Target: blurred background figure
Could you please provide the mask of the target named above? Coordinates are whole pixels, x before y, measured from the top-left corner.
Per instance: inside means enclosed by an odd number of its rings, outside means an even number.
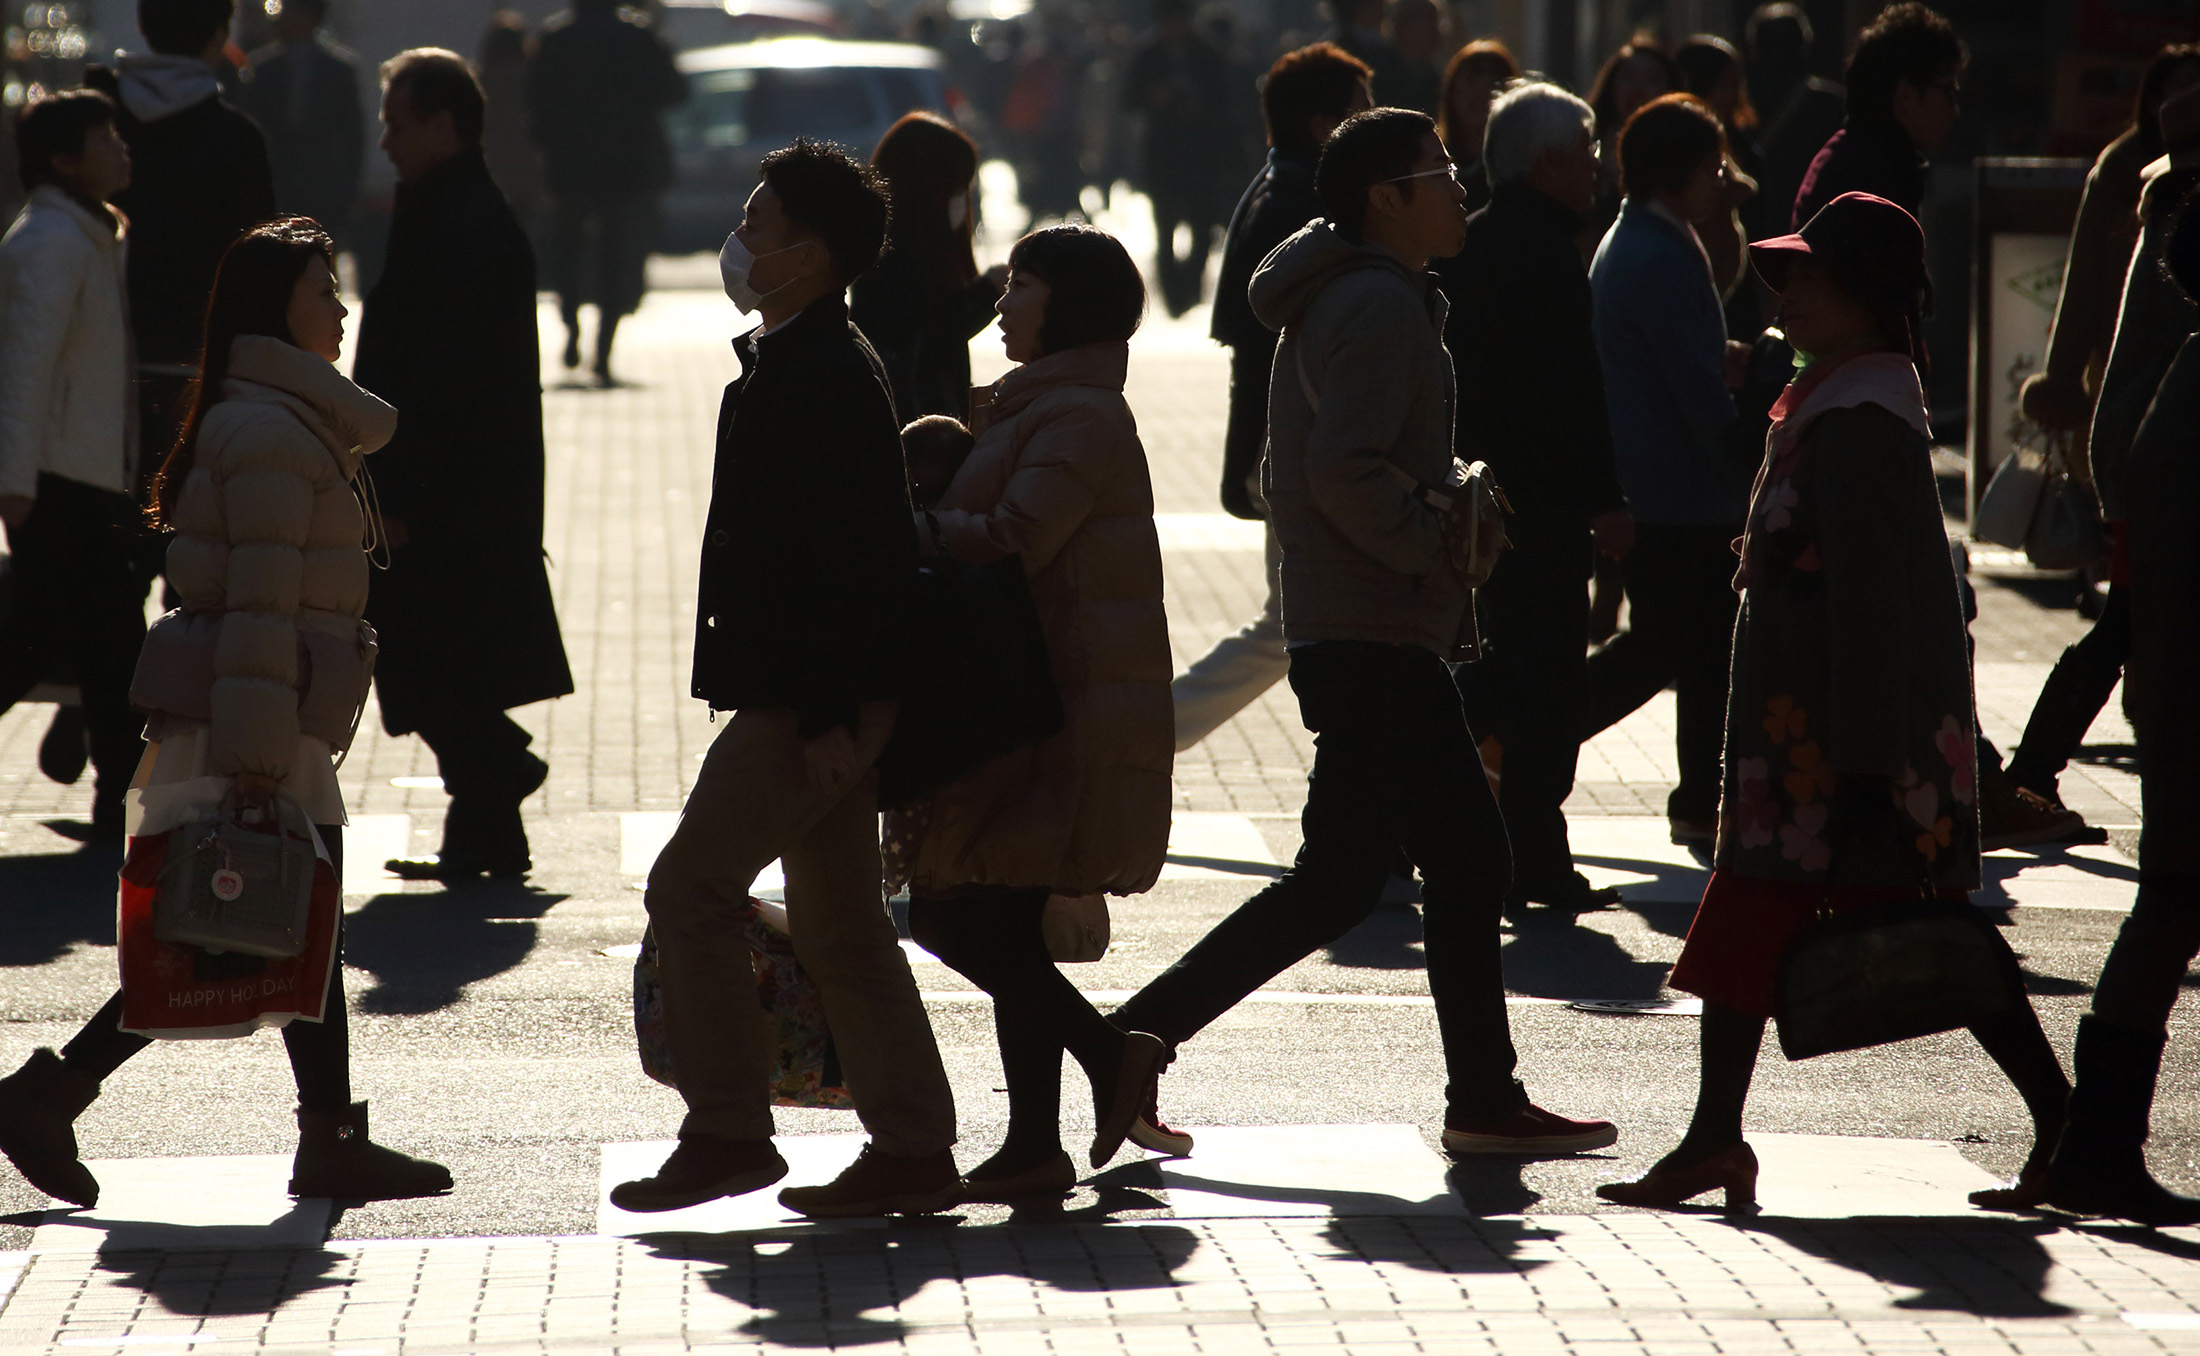
[[[880,142],[871,161],[886,181],[891,201],[888,247],[879,262],[857,279],[852,289],[851,317],[876,350],[888,373],[899,422],[906,424],[931,414],[968,419],[971,376],[968,344],[991,320],[1006,281],[1006,265],[978,272],[973,248],[978,152],[970,138],[942,117],[915,111],[899,119]]]
[[[1073,25],[1058,17],[1052,9],[1040,9],[1031,16],[1033,23],[1015,22],[1004,26],[997,56],[1003,90],[997,118],[1016,171],[1019,197],[1034,221],[1081,216],[1085,122],[1082,94],[1088,64]]]
[[[1520,74],[1516,61],[1502,42],[1486,39],[1468,43],[1450,58],[1442,77],[1440,106],[1435,110],[1439,135],[1458,168],[1459,178],[1467,194],[1466,208],[1472,213],[1489,203],[1493,189],[1483,159],[1486,127],[1491,101],[1498,90]]]
[[[1223,509],[1240,519],[1265,519],[1268,511],[1254,489],[1268,436],[1269,382],[1279,336],[1253,313],[1248,291],[1255,269],[1286,239],[1323,214],[1315,176],[1322,147],[1343,120],[1370,107],[1369,67],[1332,44],[1319,42],[1283,55],[1271,68],[1260,90],[1270,149],[1267,163],[1244,193],[1229,222],[1211,322],[1211,337],[1231,350],[1231,374],[1220,499]],[[1288,663],[1283,636],[1280,589],[1281,552],[1272,527],[1265,534],[1266,597],[1261,613],[1221,641],[1172,682],[1176,748],[1180,752],[1197,744],[1287,676]]]
[[[238,105],[258,123],[267,140],[277,208],[281,213],[311,218],[323,226],[343,250],[349,246],[349,228],[360,192],[365,150],[365,124],[353,54],[324,41],[319,32],[327,17],[328,0],[279,0],[272,14],[277,41],[253,53]]]
[[[1143,188],[1150,196],[1156,233],[1156,270],[1164,303],[1172,316],[1180,316],[1197,304],[1215,231],[1227,220],[1226,188],[1217,181],[1236,166],[1231,101],[1244,96],[1227,86],[1224,56],[1194,29],[1191,0],[1154,0],[1155,34],[1131,59],[1124,86],[1124,108],[1143,118]],[[1180,253],[1177,238],[1180,226],[1189,234],[1188,246]]]
[[[529,67],[537,45],[522,13],[507,8],[493,13],[477,48],[476,71],[487,101],[482,150],[491,174],[516,215],[540,247],[547,194],[542,155],[531,135],[526,94]]]
[[[687,99],[687,86],[668,47],[643,21],[611,0],[576,0],[573,9],[548,23],[528,72],[527,105],[532,137],[542,149],[554,214],[548,270],[567,333],[562,360],[569,370],[581,366],[579,311],[592,303],[597,313],[593,373],[599,385],[612,385],[610,358],[618,323],[640,306],[660,196],[672,181],[671,152],[663,112]]]
[[[2043,686],[2007,770],[2012,783],[2060,807],[2059,776],[2112,693],[2131,651],[2130,598],[2121,495],[2114,509],[2092,479],[2086,438],[2114,336],[2125,271],[2135,265],[2143,171],[2166,151],[2164,107],[2175,100],[2181,140],[2200,122],[2200,97],[2179,98],[2200,87],[2200,45],[2178,45],[2159,51],[2142,77],[2130,125],[2101,152],[2089,174],[2067,256],[2044,368],[2027,379],[2020,392],[2020,412],[2044,429],[2070,438],[2065,463],[2074,480],[2094,491],[2109,525],[2108,598],[2089,635],[2064,650]]]
[[[1682,88],[1679,71],[1665,48],[1648,34],[1639,34],[1608,57],[1595,76],[1586,97],[1596,114],[1602,176],[1597,203],[1581,239],[1584,258],[1591,255],[1619,214],[1622,195],[1618,144],[1620,131],[1640,108],[1657,98]]]
[[[1747,279],[1746,245],[1749,239],[1742,212],[1757,194],[1761,157],[1750,138],[1758,123],[1754,107],[1749,103],[1742,60],[1733,45],[1715,35],[1699,34],[1690,38],[1673,55],[1685,91],[1699,97],[1718,117],[1726,135],[1728,152],[1724,212],[1698,227],[1726,308],[1729,336],[1746,342],[1761,329],[1761,309],[1754,304],[1754,291],[1743,286]],[[1735,314],[1737,298],[1744,304],[1740,315]]]
[[[1326,0],[1335,22],[1322,37],[1369,66],[1371,73],[1371,94],[1376,106],[1401,106],[1399,89],[1409,83],[1399,52],[1385,33],[1385,0]]]
[[[1759,182],[1759,193],[1744,213],[1751,240],[1787,233],[1794,200],[1813,157],[1842,124],[1845,95],[1840,85],[1809,73],[1816,34],[1801,6],[1783,1],[1758,6],[1745,26],[1747,99],[1759,118],[1756,143],[1761,152],[1761,165],[1751,170]]]
[[[1888,200],[1921,218],[1928,181],[1930,155],[1950,137],[1958,115],[1961,77],[1969,57],[1965,45],[1947,18],[1921,3],[1890,4],[1862,33],[1848,66],[1844,122],[1811,161],[1792,209],[1791,225],[1798,229],[1825,205],[1846,192],[1865,192]]]
[[[1386,104],[1437,115],[1446,57],[1444,17],[1434,0],[1395,0],[1388,15],[1387,35],[1399,61],[1395,87],[1384,94]]]

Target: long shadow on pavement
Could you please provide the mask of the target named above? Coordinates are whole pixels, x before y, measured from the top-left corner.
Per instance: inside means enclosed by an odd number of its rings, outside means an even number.
[[[1759,1217],[1735,1222],[1736,1229],[1768,1235],[1809,1254],[1888,1283],[1919,1292],[1895,1302],[1896,1307],[1909,1310],[1953,1311],[1988,1317],[2056,1317],[2074,1311],[2043,1296],[2054,1262],[2039,1240],[2061,1228],[2055,1221],[1970,1218],[1861,1217],[1829,1221]]]
[[[109,947],[115,944],[116,881],[122,858],[118,849],[110,846],[89,846],[77,852],[0,857],[0,900],[7,900],[7,927],[0,931],[0,966],[34,966],[56,960],[81,943]]]
[[[358,999],[365,1012],[389,1015],[421,1015],[456,1004],[467,986],[515,968],[530,954],[540,935],[536,921],[567,895],[540,892],[522,883],[491,880],[433,893],[378,895],[345,918],[345,962],[374,974],[376,983]]]
[[[774,1344],[820,1348],[899,1341],[935,1326],[962,1331],[967,1314],[943,1312],[921,1325],[897,1316],[869,1317],[873,1310],[895,1309],[936,1280],[983,1287],[985,1277],[1017,1277],[1034,1283],[1039,1290],[1069,1293],[1168,1288],[1180,1284],[1175,1275],[1201,1245],[1196,1232],[1171,1224],[961,1229],[950,1216],[928,1223],[899,1224],[886,1228],[695,1236],[657,1235],[641,1240],[658,1256],[715,1265],[701,1278],[713,1291],[758,1312],[740,1330]]]

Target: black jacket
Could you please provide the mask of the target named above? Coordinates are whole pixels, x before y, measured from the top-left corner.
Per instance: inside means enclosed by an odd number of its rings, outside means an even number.
[[[1229,222],[1213,308],[1210,337],[1233,348],[1273,351],[1278,337],[1255,317],[1247,294],[1254,271],[1278,245],[1323,213],[1315,187],[1315,157],[1271,150],[1266,163],[1242,195]]]
[[[311,217],[333,232],[342,232],[351,219],[359,193],[365,153],[365,125],[355,67],[349,57],[315,41],[273,45],[253,55],[249,81],[240,93],[239,106],[256,120],[266,138],[273,170],[276,201],[280,211]]]
[[[1515,510],[1512,534],[1524,544],[1533,536],[1582,531],[1592,516],[1626,506],[1616,471],[1601,365],[1593,333],[1591,288],[1574,241],[1582,220],[1557,200],[1522,184],[1497,188],[1489,206],[1469,217],[1461,253],[1434,266],[1450,302],[1445,335],[1457,378],[1457,454],[1489,463]]]
[[[1918,216],[1928,184],[1928,162],[1901,127],[1894,123],[1861,123],[1851,119],[1827,141],[1812,161],[1796,197],[1790,229],[1798,229],[1826,204],[1848,191],[1875,194]]]
[[[132,325],[141,363],[197,365],[206,309],[223,252],[248,228],[276,214],[267,148],[261,132],[251,119],[217,95],[156,121],[142,122],[130,113],[113,70],[95,66],[86,70],[85,85],[108,95],[117,104],[117,128],[133,158],[132,184],[113,201],[131,221],[128,275]]]
[[[572,13],[551,21],[528,68],[527,99],[531,136],[542,149],[550,193],[567,202],[606,203],[659,193],[672,183],[673,167],[663,112],[688,98],[688,86],[665,42],[647,27],[616,13]]]
[[[770,336],[745,335],[734,342],[745,370],[725,391],[700,566],[692,693],[714,709],[793,708],[803,738],[856,724],[861,702],[899,696],[898,664],[918,551],[892,399],[883,367],[837,295],[819,299]]]
[[[998,290],[981,278],[956,287],[925,276],[933,266],[920,252],[891,249],[852,288],[851,314],[866,339],[873,345],[888,375],[898,418],[905,423],[925,415],[942,414],[968,420],[971,377],[968,342],[993,320]]]
[[[367,463],[384,513],[403,522],[411,543],[392,552],[391,569],[373,574],[367,615],[378,629],[382,646],[375,675],[385,726],[392,734],[416,730],[422,717],[453,710],[504,709],[573,692],[542,550],[545,467],[534,259],[526,236],[477,151],[462,154],[396,190],[385,270],[366,300],[358,340],[354,379],[399,410],[397,435]]]

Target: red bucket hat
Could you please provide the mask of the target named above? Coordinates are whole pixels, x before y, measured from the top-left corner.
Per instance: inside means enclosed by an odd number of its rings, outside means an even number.
[[[1918,307],[1926,283],[1923,233],[1916,219],[1899,205],[1871,194],[1852,191],[1835,198],[1794,233],[1749,244],[1752,266],[1772,290],[1781,290],[1796,257],[1812,256],[1827,266],[1850,295],[1874,309],[1905,314]]]

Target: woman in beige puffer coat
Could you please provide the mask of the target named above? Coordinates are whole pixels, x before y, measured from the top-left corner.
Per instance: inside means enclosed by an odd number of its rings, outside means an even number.
[[[1089,227],[1061,226],[1027,235],[1011,252],[1009,288],[998,306],[1007,355],[1022,365],[980,395],[976,443],[933,514],[919,519],[919,539],[970,565],[1021,555],[1067,719],[1059,735],[995,758],[934,794],[911,851],[911,931],[921,945],[991,995],[1011,1108],[1007,1141],[967,1176],[967,1200],[1005,1200],[1067,1193],[1079,1175],[1058,1137],[1061,1055],[1066,1047],[1091,1079],[1097,1130],[1090,1161],[1096,1168],[1112,1157],[1143,1104],[1163,1054],[1156,1037],[1116,1030],[1053,965],[1041,929],[1050,895],[1143,893],[1156,881],[1168,846],[1173,751],[1172,674],[1149,467],[1123,392],[1131,336],[1144,309],[1143,283],[1118,241]]]
[[[335,371],[347,312],[337,294],[332,243],[316,224],[297,218],[259,226],[230,247],[216,276],[196,407],[155,483],[154,517],[175,532],[167,564],[194,625],[159,627],[140,664],[134,700],[157,694],[136,785],[164,785],[211,775],[230,778],[243,802],[264,801],[279,789],[297,798],[314,821],[340,876],[342,809],[331,742],[349,743],[341,721],[315,712],[363,701],[366,665],[301,659],[359,653],[368,566],[368,520],[353,489],[364,456],[389,441],[397,412]],[[370,1143],[364,1103],[352,1103],[341,962],[332,965],[323,1021],[292,1020],[282,1032],[298,1086],[300,1139],[289,1190],[296,1196],[377,1199],[430,1195],[452,1186],[445,1168]],[[98,1094],[101,1081],[150,1041],[119,1026],[124,996],[119,991],[61,1052],[43,1049],[0,1084],[0,1148],[35,1187],[87,1208],[97,1203],[99,1185],[78,1157],[72,1123]]]

